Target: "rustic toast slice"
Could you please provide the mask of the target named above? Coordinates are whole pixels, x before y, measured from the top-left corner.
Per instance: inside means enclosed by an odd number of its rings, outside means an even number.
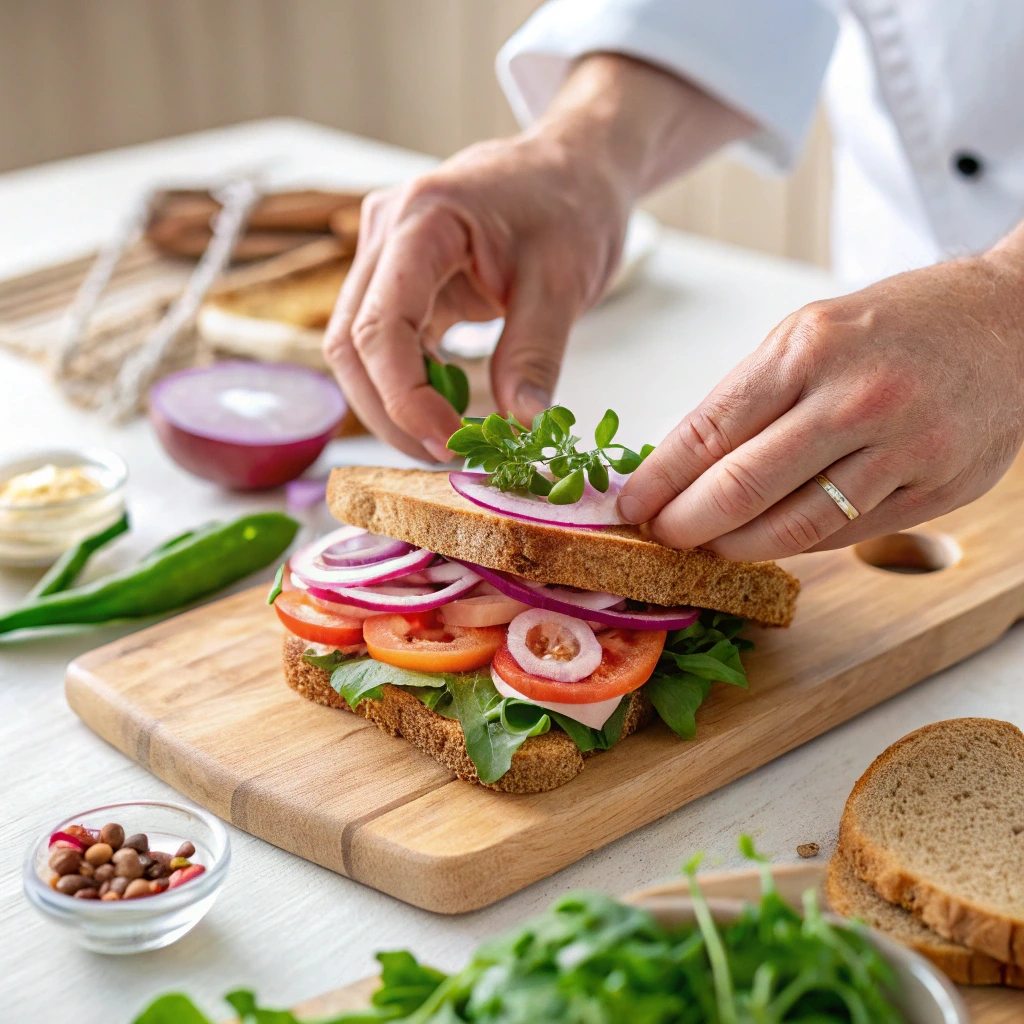
[[[1004,985],[1024,989],[1024,970],[945,938],[930,929],[910,912],[883,899],[871,886],[857,875],[851,860],[841,845],[829,863],[825,891],[830,908],[841,916],[855,918],[926,957],[956,983],[974,985]]]
[[[519,520],[495,514],[463,498],[450,485],[447,472],[352,466],[332,470],[326,497],[332,513],[339,521],[417,545],[453,559],[460,559],[543,582],[607,592],[665,606],[690,605],[727,612],[764,625],[788,626],[793,617],[800,582],[773,562],[735,563],[702,549],[675,550],[647,538],[642,527],[626,526],[598,530],[569,528]]]
[[[365,699],[354,709],[330,686],[330,677],[325,671],[305,661],[302,656],[311,644],[286,631],[283,644],[284,675],[289,686],[308,699],[322,705],[351,711],[373,722],[383,731],[394,737],[403,737],[450,770],[459,778],[502,792],[521,794],[544,792],[567,783],[583,770],[586,757],[566,733],[555,729],[545,734],[527,739],[513,756],[509,771],[492,784],[481,783],[466,750],[463,732],[459,723],[428,708],[414,696],[394,686],[384,686],[382,700]],[[623,739],[651,721],[654,716],[653,707],[641,690],[630,695],[622,732]]]
[[[859,780],[846,803],[839,839],[858,876],[868,882],[884,899],[904,907],[941,936],[1008,963],[1024,966],[1024,733],[1010,723],[988,719],[966,718],[935,723],[912,732],[882,753]]]

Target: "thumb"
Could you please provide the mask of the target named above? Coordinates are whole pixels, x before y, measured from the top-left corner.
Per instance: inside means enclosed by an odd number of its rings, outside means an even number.
[[[577,313],[577,304],[563,293],[555,293],[542,275],[518,281],[507,307],[504,327],[491,361],[492,390],[501,416],[512,412],[527,426],[535,414],[551,406],[570,330]]]

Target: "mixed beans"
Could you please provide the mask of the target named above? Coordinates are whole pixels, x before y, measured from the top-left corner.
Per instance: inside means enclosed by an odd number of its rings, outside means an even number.
[[[143,832],[127,836],[121,824],[109,823],[98,830],[72,825],[50,837],[48,865],[53,873],[49,881],[51,888],[70,897],[110,901],[143,898],[175,888],[201,875],[206,870],[203,865],[190,861],[196,852],[193,842],[184,841],[174,854],[150,849],[148,837]]]

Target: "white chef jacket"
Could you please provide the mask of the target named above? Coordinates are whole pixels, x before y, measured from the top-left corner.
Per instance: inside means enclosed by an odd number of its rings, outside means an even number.
[[[985,250],[1024,218],[1024,0],[553,0],[542,7],[503,47],[496,60],[499,79],[518,118],[525,125],[544,111],[577,57],[596,50],[624,53],[679,74],[754,120],[760,130],[734,147],[741,158],[771,172],[787,172],[798,156],[824,84],[834,140],[833,269],[852,286],[952,256]]]

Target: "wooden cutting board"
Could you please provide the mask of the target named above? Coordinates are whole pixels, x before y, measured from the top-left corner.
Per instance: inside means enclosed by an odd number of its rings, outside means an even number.
[[[978,987],[960,986],[960,991],[969,1010],[974,1024],[1017,1024],[1024,1019],[1024,992],[994,987]],[[378,983],[377,979],[367,979],[304,1002],[293,1010],[300,1019],[314,1021],[342,1013],[365,1008]],[[730,898],[756,901],[760,893],[760,875],[755,870],[701,876],[701,887],[708,898]],[[824,878],[824,864],[797,864],[772,868],[779,892],[793,904],[799,906],[802,893],[809,888],[820,888]],[[642,902],[645,897],[688,894],[685,881],[679,881],[645,890],[625,898],[630,902]],[[418,951],[428,963],[427,951]],[[828,907],[822,892],[822,905]]]
[[[527,796],[504,795],[456,780],[432,759],[348,712],[314,706],[285,687],[279,662],[280,629],[260,587],[168,620],[83,656],[68,668],[66,692],[71,707],[100,735],[190,798],[256,836],[419,907],[453,914],[486,906],[758,767],[991,643],[1024,613],[1024,469],[1019,463],[992,493],[914,533],[867,552],[874,560],[951,565],[931,573],[907,574],[878,570],[852,549],[799,557],[788,565],[804,583],[795,623],[789,630],[749,630],[758,647],[746,657],[750,690],[718,684],[699,714],[697,739],[684,742],[658,723],[588,761],[580,776],[553,792]]]

